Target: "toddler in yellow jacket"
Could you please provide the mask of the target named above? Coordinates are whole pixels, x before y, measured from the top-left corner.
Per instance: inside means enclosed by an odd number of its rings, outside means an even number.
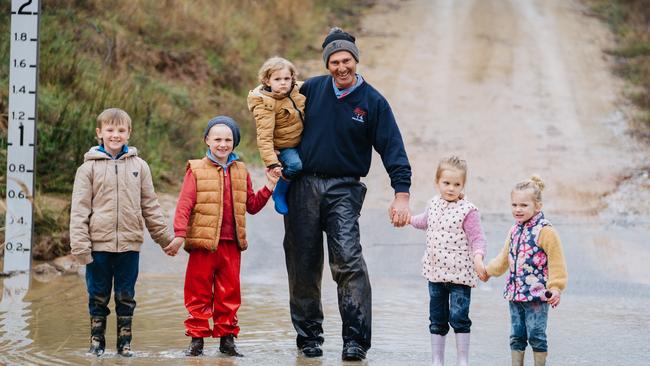
[[[483,276],[483,281],[492,276],[498,276],[509,270],[503,296],[508,300],[511,318],[511,332],[510,341],[513,366],[523,366],[525,349],[528,343],[532,348],[536,366],[546,365],[547,345],[546,330],[549,304],[553,307],[559,306],[561,294],[567,283],[567,270],[560,240],[556,230],[543,215],[541,193],[544,187],[543,181],[536,175],[527,180],[518,183],[511,192],[511,206],[512,214],[516,222],[510,230],[505,245],[499,255],[489,262],[487,269],[487,276]]]
[[[277,176],[282,176],[278,182],[273,193],[276,211],[281,214],[286,215],[288,211],[286,196],[290,180],[297,176],[302,169],[302,164],[296,148],[300,141],[303,128],[304,117],[305,97],[299,93],[299,86],[296,79],[297,73],[295,66],[287,60],[279,57],[272,57],[263,64],[258,73],[260,84],[255,89],[250,91],[247,99],[248,107],[254,115],[257,131],[257,144],[262,159],[266,167],[272,169]]]

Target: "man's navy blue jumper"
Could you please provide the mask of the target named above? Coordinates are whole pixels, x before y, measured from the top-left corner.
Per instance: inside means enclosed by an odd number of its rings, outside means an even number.
[[[364,177],[369,173],[373,147],[380,155],[391,180],[391,185],[396,192],[408,192],[411,181],[411,170],[400,133],[391,109],[385,98],[370,85],[366,81],[352,92],[341,99],[337,99],[332,87],[332,77],[328,75],[308,79],[299,91],[306,96],[305,117],[305,126],[299,150],[303,165],[303,171],[307,173],[317,173],[333,176]]]

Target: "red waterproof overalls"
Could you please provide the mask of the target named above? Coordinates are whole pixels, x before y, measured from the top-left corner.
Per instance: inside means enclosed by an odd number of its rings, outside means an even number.
[[[189,252],[184,291],[184,302],[189,314],[185,321],[186,335],[192,337],[219,337],[230,334],[237,336],[239,332],[238,322],[236,313],[241,304],[240,279],[241,248],[238,242],[237,229],[233,204],[233,191],[246,191],[246,212],[254,214],[261,210],[271,196],[271,192],[265,187],[254,193],[249,175],[246,171],[246,184],[230,177],[231,162],[223,175],[223,198],[221,202],[221,228],[217,248],[189,247],[186,241],[186,248]],[[197,178],[188,164],[176,211],[174,222],[175,235],[188,238],[194,231],[188,225],[197,205],[197,196],[202,201],[205,196],[206,184],[197,184]],[[211,331],[209,322],[210,317],[215,325]],[[215,164],[205,158],[204,164]],[[243,218],[244,212],[239,212],[241,221]],[[222,168],[214,165],[214,170]],[[207,190],[214,189],[208,186]]]

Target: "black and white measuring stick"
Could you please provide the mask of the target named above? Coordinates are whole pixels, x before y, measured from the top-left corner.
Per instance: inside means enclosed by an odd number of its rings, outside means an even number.
[[[38,45],[40,0],[12,0],[11,8],[9,88],[8,130],[7,137],[6,202],[4,257],[3,272],[27,271],[31,268],[33,225],[34,174],[36,139],[38,68]]]

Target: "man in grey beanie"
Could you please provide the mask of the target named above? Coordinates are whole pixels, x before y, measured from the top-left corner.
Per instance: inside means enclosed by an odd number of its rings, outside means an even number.
[[[359,179],[368,175],[373,148],[380,154],[395,193],[394,199],[389,208],[389,218],[395,226],[405,226],[410,219],[409,190],[411,182],[411,170],[399,129],[389,105],[385,98],[356,72],[360,54],[355,37],[339,28],[332,28],[322,44],[323,52],[322,56],[329,74],[308,79],[299,91],[307,97],[304,129],[299,151],[303,166],[303,175],[295,180],[288,194],[289,213],[285,218],[285,231],[284,246],[289,281],[291,318],[297,333],[297,346],[306,357],[322,357],[323,330],[322,325],[321,283],[324,257],[322,232],[326,232],[330,266],[333,277],[337,283],[339,310],[342,318],[343,360],[364,360],[371,345],[371,288],[367,269],[362,253],[358,220],[367,188]]]
[[[356,38],[339,28],[334,26],[326,37],[322,45],[323,51],[323,60],[327,69],[329,58],[333,53],[341,51],[348,51],[353,57],[358,64],[359,60],[359,51],[355,43]]]

